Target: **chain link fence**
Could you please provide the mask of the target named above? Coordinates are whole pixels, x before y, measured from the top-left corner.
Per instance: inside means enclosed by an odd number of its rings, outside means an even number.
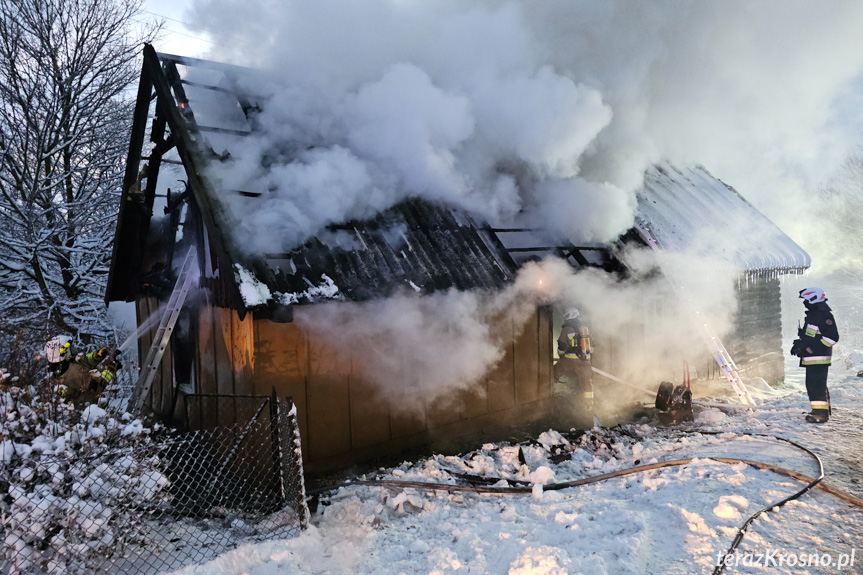
[[[208,560],[242,543],[297,536],[308,524],[296,410],[291,403],[273,396],[187,396],[185,433],[153,433],[140,440],[93,450],[64,450],[62,456],[43,454],[34,446],[0,450],[0,506],[3,549],[0,575],[37,574],[159,573]]]

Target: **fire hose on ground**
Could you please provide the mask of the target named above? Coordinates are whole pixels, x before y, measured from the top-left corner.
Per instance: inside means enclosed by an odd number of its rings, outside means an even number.
[[[822,483],[824,476],[823,464],[818,455],[802,445],[786,438],[765,434],[735,432],[744,435],[769,438],[787,443],[809,455],[818,464],[818,476],[814,478],[786,468],[762,462],[737,458],[711,457],[700,458],[728,464],[742,463],[760,470],[766,470],[795,479],[806,484],[803,488],[779,501],[771,503],[750,516],[739,529],[731,545],[725,555],[733,553],[743,539],[747,530],[756,518],[767,511],[777,509],[790,501],[797,499],[815,487],[851,505],[863,509],[863,500],[843,491]],[[308,491],[309,495],[317,494],[352,485],[404,488],[457,492],[467,492],[505,495],[510,494],[525,494],[533,492],[533,486],[529,482],[482,476],[475,476],[485,482],[509,481],[518,485],[511,486],[489,485],[465,485],[430,482],[398,480],[358,480],[344,482],[323,488]],[[697,458],[689,457],[641,465],[576,480],[546,484],[542,486],[544,491],[552,491],[582,486],[632,474],[658,469],[687,465]],[[712,575],[720,575],[725,567],[725,562],[719,562]],[[727,431],[701,431],[706,435],[719,435]]]

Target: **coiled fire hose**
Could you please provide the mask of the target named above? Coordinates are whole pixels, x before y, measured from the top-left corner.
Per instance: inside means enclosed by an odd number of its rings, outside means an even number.
[[[732,433],[757,437],[763,437],[785,442],[803,451],[817,463],[819,473],[816,478],[779,466],[751,460],[737,458],[709,457],[698,458],[729,464],[743,463],[761,470],[769,470],[807,484],[803,488],[781,500],[770,504],[751,515],[739,529],[725,556],[731,554],[738,546],[744,537],[749,526],[764,512],[781,507],[790,501],[797,499],[814,487],[826,492],[847,503],[863,509],[863,500],[845,492],[822,483],[825,475],[822,460],[813,452],[804,446],[783,437],[766,434],[749,433],[736,431]],[[397,480],[355,480],[307,491],[312,495],[334,490],[340,487],[355,485],[421,489],[442,491],[499,494],[524,494],[533,492],[533,487],[529,482],[483,476],[475,477],[487,482],[504,480],[517,485],[511,486],[483,485],[464,485],[432,482]],[[571,481],[552,483],[543,485],[543,491],[553,491],[586,485],[628,475],[657,469],[687,465],[697,458],[691,457],[640,465],[607,473]],[[713,571],[713,575],[720,575],[725,567],[725,562],[720,562]],[[730,431],[698,431],[704,435],[720,435]]]

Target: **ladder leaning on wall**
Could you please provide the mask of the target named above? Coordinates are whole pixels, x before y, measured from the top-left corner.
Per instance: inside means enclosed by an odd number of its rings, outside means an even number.
[[[739,374],[736,364],[719,338],[703,317],[703,315],[689,296],[684,285],[667,266],[662,266],[660,257],[659,265],[664,275],[682,303],[686,306],[701,335],[719,367],[722,374],[728,381],[741,403],[750,406],[754,406],[755,402]],[[653,251],[660,252],[658,242],[645,221],[640,218],[636,218],[635,227],[641,237]]]
[[[198,276],[197,263],[197,257],[194,246],[189,248],[182,265],[172,293],[162,313],[160,324],[154,336],[153,341],[145,361],[141,366],[139,377],[128,405],[129,411],[135,415],[139,414],[144,402],[150,391],[157,370],[169,342],[178,317],[192,284]]]

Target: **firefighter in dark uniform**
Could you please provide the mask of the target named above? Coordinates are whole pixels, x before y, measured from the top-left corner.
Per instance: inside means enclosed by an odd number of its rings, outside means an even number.
[[[49,364],[49,369],[54,381],[57,392],[65,402],[72,402],[77,409],[81,409],[89,403],[95,403],[109,383],[113,380],[120,365],[118,360],[110,356],[108,348],[104,347],[87,353],[79,352],[72,347],[72,339],[67,335],[60,335],[52,338],[46,343],[44,351]]]
[[[825,293],[820,288],[807,288],[799,291],[799,297],[803,299],[806,310],[804,326],[798,329],[798,337],[792,345],[791,354],[800,358],[800,366],[807,368],[805,381],[812,411],[806,415],[806,422],[821,423],[827,422],[831,411],[827,382],[828,372],[832,357],[832,347],[840,340],[835,320],[828,305]]]
[[[559,359],[554,368],[555,381],[559,381],[561,377],[566,376],[571,390],[580,393],[578,409],[583,415],[592,413],[594,397],[592,382],[592,370],[590,362],[592,348],[591,347],[588,327],[580,322],[578,308],[570,307],[565,310],[564,319],[558,340],[558,353]]]

